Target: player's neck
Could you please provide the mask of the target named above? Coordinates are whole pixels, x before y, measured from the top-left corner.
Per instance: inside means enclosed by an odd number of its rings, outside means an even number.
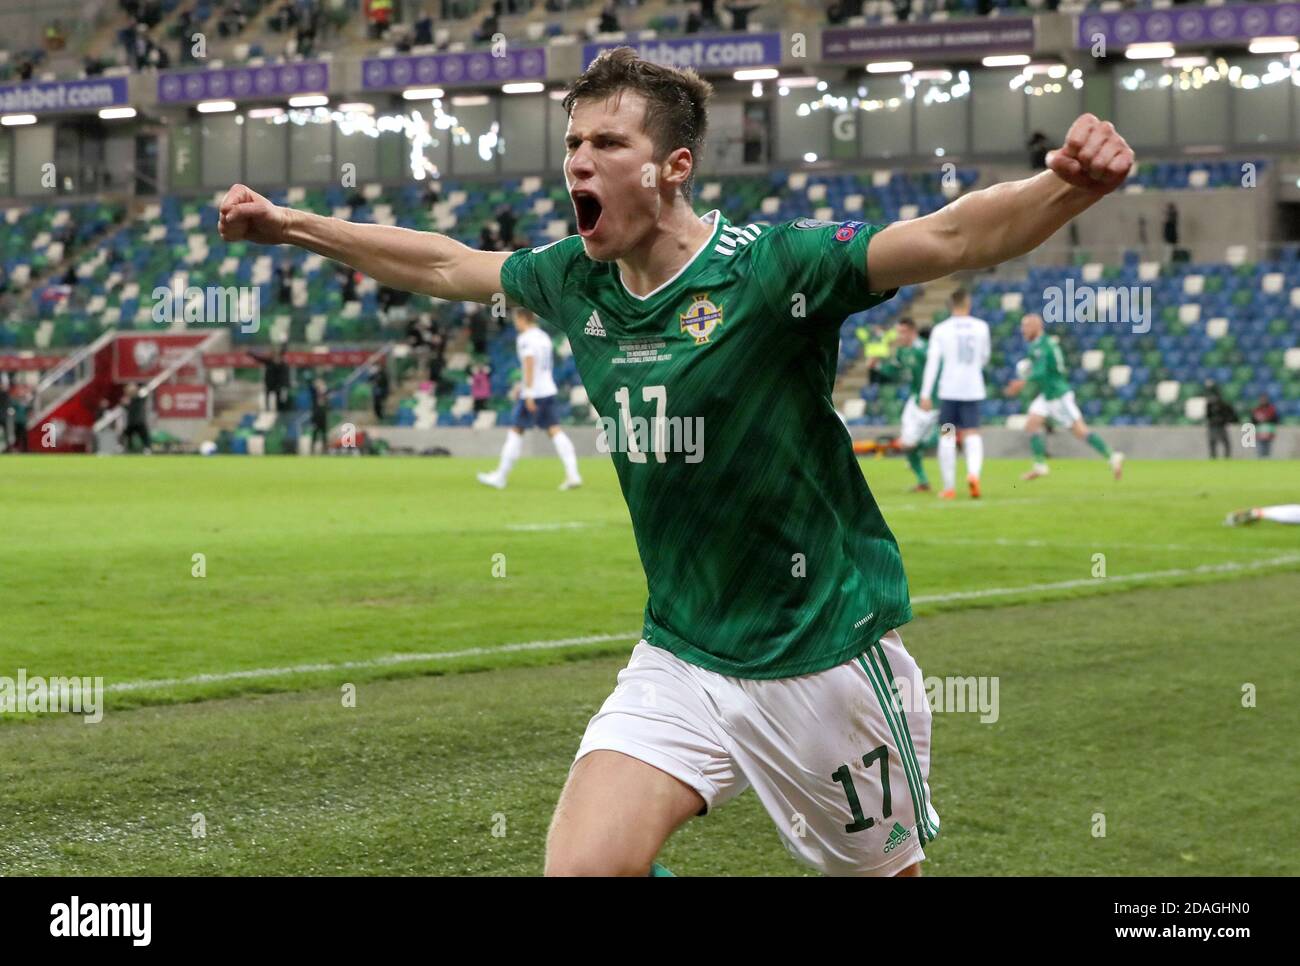
[[[702,221],[685,200],[679,198],[664,214],[640,246],[618,261],[622,282],[633,295],[643,296],[655,290],[678,273],[700,250],[714,231],[714,224]]]

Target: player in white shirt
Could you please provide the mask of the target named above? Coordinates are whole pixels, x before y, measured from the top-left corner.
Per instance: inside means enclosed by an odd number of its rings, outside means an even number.
[[[494,472],[476,474],[480,482],[499,489],[505,489],[509,472],[521,453],[523,431],[533,426],[545,429],[550,436],[565,470],[565,479],[559,486],[562,491],[582,485],[574,445],[555,420],[555,404],[557,389],[553,375],[553,346],[550,336],[536,324],[536,318],[530,310],[520,307],[514,310],[514,322],[517,332],[517,348],[522,375],[513,421],[502,450],[498,467]]]
[[[933,409],[937,382],[941,432],[937,452],[943,487],[939,497],[946,500],[955,498],[956,448],[960,442],[966,461],[968,486],[972,498],[979,498],[983,451],[982,439],[979,432],[981,403],[986,397],[983,370],[991,356],[991,340],[988,323],[970,315],[970,296],[964,289],[957,289],[951,298],[952,315],[935,326],[930,336],[920,401],[921,409],[928,412]]]

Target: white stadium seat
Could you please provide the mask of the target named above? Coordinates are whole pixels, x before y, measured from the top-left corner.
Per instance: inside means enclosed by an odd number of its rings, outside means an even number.
[[[1115,365],[1110,368],[1108,374],[1108,381],[1109,385],[1115,388],[1119,388],[1129,384],[1131,377],[1131,367],[1124,365]]]
[[[1165,380],[1158,383],[1156,389],[1156,397],[1157,401],[1163,404],[1170,404],[1176,402],[1178,398],[1180,387],[1180,383],[1175,380]]]
[[[1227,334],[1229,326],[1229,320],[1224,317],[1217,317],[1209,320],[1206,325],[1206,335],[1213,339],[1218,339]]]

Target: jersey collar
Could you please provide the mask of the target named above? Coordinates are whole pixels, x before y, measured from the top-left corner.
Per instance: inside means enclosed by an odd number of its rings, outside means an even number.
[[[647,294],[639,295],[632,293],[624,283],[620,266],[617,271],[618,280],[625,294],[634,300],[643,302],[664,291],[686,273],[709,247],[714,244],[722,223],[723,219],[719,209],[714,209],[701,216],[701,221],[713,224],[713,232],[684,265],[672,276]]]

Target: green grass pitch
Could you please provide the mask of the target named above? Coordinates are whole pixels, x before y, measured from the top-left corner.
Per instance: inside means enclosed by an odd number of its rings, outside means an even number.
[[[539,874],[549,816],[585,723],[608,693],[639,629],[645,593],[627,514],[607,460],[584,462],[585,488],[560,494],[557,460],[522,460],[504,493],[473,481],[488,460],[12,457],[0,461],[0,675],[102,675],[108,691],[104,721],[92,726],[71,715],[0,715],[0,874]],[[1300,527],[1224,528],[1223,515],[1240,506],[1300,501],[1300,475],[1289,462],[1132,462],[1118,484],[1101,461],[1055,461],[1050,478],[1022,484],[1023,461],[989,461],[981,502],[907,494],[908,472],[900,460],[863,460],[862,467],[903,550],[918,619],[900,631],[927,676],[997,676],[1000,717],[989,725],[972,713],[936,713],[930,786],[943,822],[926,874],[1300,874],[1290,794],[1300,781],[1293,745],[1300,728]],[[679,831],[661,857],[678,874],[801,874],[752,794]],[[355,685],[356,707],[344,707],[342,687]]]

